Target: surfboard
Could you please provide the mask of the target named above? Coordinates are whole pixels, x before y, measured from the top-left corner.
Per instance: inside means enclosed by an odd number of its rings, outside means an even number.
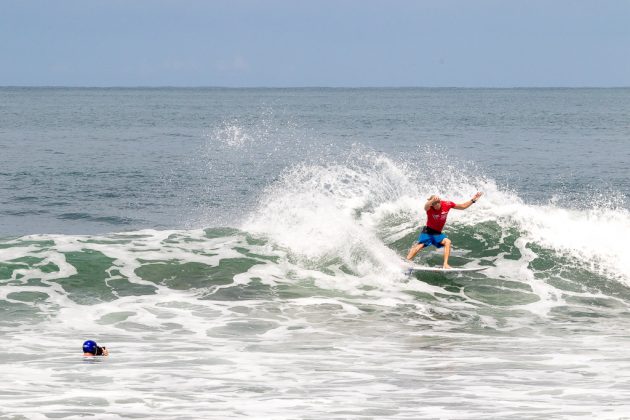
[[[427,272],[450,273],[474,272],[482,271],[487,269],[488,267],[461,268],[454,267],[454,268],[445,269],[441,267],[432,267],[415,265],[411,265],[407,270],[408,273],[410,269],[412,272]]]

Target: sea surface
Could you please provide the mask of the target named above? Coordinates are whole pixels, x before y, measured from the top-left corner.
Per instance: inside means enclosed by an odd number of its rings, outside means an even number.
[[[0,88],[0,419],[240,419],[630,419],[630,89],[182,89]],[[445,232],[453,242],[451,266],[489,268],[483,272],[462,274],[419,273],[406,277],[403,259],[425,220],[423,203],[432,193],[462,203],[478,191],[485,195],[466,211],[451,210]],[[89,338],[110,349],[110,357],[83,358],[80,344]],[[442,251],[424,250],[415,259],[419,265],[441,265]]]

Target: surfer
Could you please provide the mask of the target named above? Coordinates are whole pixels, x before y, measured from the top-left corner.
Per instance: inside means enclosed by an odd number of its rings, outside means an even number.
[[[432,245],[438,248],[444,247],[444,255],[443,268],[447,269],[451,268],[448,264],[451,246],[451,240],[441,232],[446,222],[448,213],[451,208],[462,210],[466,209],[476,202],[482,196],[483,192],[477,192],[471,199],[461,204],[457,204],[451,201],[442,201],[438,195],[433,195],[429,197],[424,205],[424,208],[427,214],[427,221],[420,234],[417,240],[409,251],[406,259],[411,262],[417,253],[424,248]]]
[[[92,340],[88,340],[83,343],[82,349],[83,347],[84,356],[108,356],[109,353],[106,347],[102,347],[98,346],[96,342]]]

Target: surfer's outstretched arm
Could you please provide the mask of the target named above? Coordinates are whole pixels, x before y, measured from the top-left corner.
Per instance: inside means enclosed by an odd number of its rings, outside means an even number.
[[[463,203],[455,205],[454,209],[462,210],[466,209],[476,202],[483,194],[482,192],[477,192],[471,199]]]

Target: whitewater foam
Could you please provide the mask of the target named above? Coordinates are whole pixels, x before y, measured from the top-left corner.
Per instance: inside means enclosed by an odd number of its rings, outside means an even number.
[[[243,230],[263,235],[290,252],[309,261],[325,262],[338,258],[354,271],[364,276],[372,272],[382,273],[395,270],[396,253],[389,248],[389,244],[414,234],[424,221],[422,206],[426,197],[434,193],[456,202],[465,202],[477,189],[484,192],[482,199],[467,211],[450,211],[449,225],[471,227],[486,222],[498,222],[503,230],[516,229],[521,233],[523,246],[535,244],[548,248],[581,264],[592,267],[598,272],[612,274],[623,281],[628,281],[630,274],[630,248],[623,243],[625,237],[630,237],[630,216],[625,209],[567,209],[546,205],[527,204],[513,192],[499,188],[494,181],[479,177],[474,177],[457,170],[456,164],[441,169],[445,172],[428,171],[425,177],[415,182],[419,171],[385,157],[376,155],[364,155],[356,159],[351,158],[343,164],[299,165],[285,172],[281,178],[264,192],[259,207],[243,225]],[[592,232],[602,232],[594,238]]]

